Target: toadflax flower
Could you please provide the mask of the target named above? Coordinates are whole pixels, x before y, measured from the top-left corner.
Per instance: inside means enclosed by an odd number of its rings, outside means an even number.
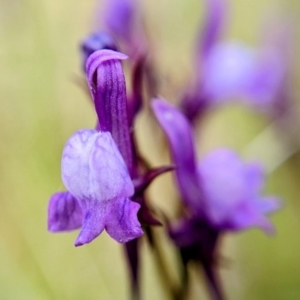
[[[247,105],[266,112],[272,110],[278,99],[286,73],[286,64],[282,57],[281,49],[277,46],[266,43],[260,47],[252,47],[240,41],[221,41],[220,39],[226,20],[226,1],[220,0],[207,1],[207,19],[203,31],[199,33],[197,44],[195,79],[193,84],[188,87],[181,104],[183,110],[186,115],[191,121],[200,114],[204,112],[209,108],[235,100],[238,100]]]
[[[223,297],[217,276],[213,270],[218,243],[222,234],[227,231],[238,231],[258,226],[267,232],[271,232],[273,227],[266,215],[279,209],[280,203],[276,197],[264,197],[260,195],[264,182],[263,173],[261,167],[255,164],[243,163],[233,151],[228,149],[220,149],[212,152],[197,164],[192,133],[189,122],[181,112],[172,105],[161,99],[157,99],[152,102],[152,109],[169,142],[172,159],[176,167],[175,172],[177,184],[183,204],[186,208],[185,213],[179,221],[169,224],[169,233],[174,242],[178,246],[185,269],[185,276],[187,276],[187,264],[191,259],[200,262],[205,272],[209,287],[214,299],[223,299]]]
[[[152,102],[152,108],[159,123],[167,136],[170,146],[172,157],[176,167],[175,171],[178,187],[184,202],[192,212],[197,214],[206,219],[212,226],[221,230],[239,230],[248,228],[253,226],[257,226],[267,231],[272,227],[265,215],[279,208],[279,201],[274,197],[263,197],[260,195],[264,181],[263,172],[260,166],[252,163],[243,163],[233,151],[228,149],[221,149],[214,151],[200,161],[197,165],[191,128],[187,120],[180,111],[163,100],[157,99]]]
[[[124,243],[141,236],[143,232],[137,216],[140,205],[130,199],[135,194],[134,185],[131,178],[133,171],[133,164],[132,147],[129,130],[127,114],[125,81],[120,60],[127,58],[123,54],[110,50],[100,50],[92,54],[87,61],[87,77],[99,122],[97,130],[85,129],[77,131],[67,142],[63,151],[62,162],[62,179],[69,192],[55,193],[50,200],[48,212],[48,227],[50,231],[63,231],[75,229],[81,226],[81,231],[75,243],[76,247],[90,242],[94,239],[105,229],[110,236],[120,243]]]

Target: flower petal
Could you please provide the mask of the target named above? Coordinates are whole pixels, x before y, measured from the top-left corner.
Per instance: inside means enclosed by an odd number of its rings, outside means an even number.
[[[204,91],[211,99],[215,103],[222,102],[225,100],[230,100],[234,97],[242,95],[247,91],[249,84],[255,75],[257,64],[257,53],[252,48],[240,43],[218,43],[210,52],[205,62],[204,71],[205,76],[203,76],[204,84]]]
[[[109,132],[98,132],[95,130],[80,130],[73,135],[67,142],[63,152],[62,163],[62,178],[64,183],[68,189],[80,202],[85,201],[107,201],[120,196],[127,197],[133,196],[134,188],[124,161],[116,145]]]
[[[75,242],[75,247],[80,246],[89,243],[101,234],[104,229],[105,224],[106,210],[106,203],[92,202],[93,203],[89,203],[89,207],[88,208],[84,208],[85,213],[84,214],[84,218],[82,228]]]
[[[71,193],[67,192],[58,192],[51,196],[48,207],[48,230],[52,232],[68,231],[80,228],[82,224],[82,211],[80,206],[77,200]]]
[[[133,160],[132,147],[130,135],[128,118],[126,90],[124,74],[120,60],[126,59],[128,57],[121,53],[110,50],[99,50],[90,55],[86,64],[86,69],[88,82],[94,102],[99,121],[99,129],[102,131],[109,131],[118,147],[125,161],[130,173],[132,172],[133,164]]]
[[[263,198],[258,200],[255,205],[256,205],[256,207],[261,213],[265,214],[269,214],[273,213],[282,208],[283,205],[281,200],[277,197],[273,196],[266,196],[268,197],[263,197]]]
[[[158,121],[165,133],[169,142],[173,160],[176,166],[176,174],[179,188],[182,195],[182,199],[190,206],[194,209],[198,210],[202,210],[201,196],[202,198],[202,192],[199,179],[197,173],[196,160],[192,132],[189,124],[187,120],[180,111],[170,104],[163,100],[159,99],[155,99],[152,103],[152,109]]]
[[[251,227],[259,227],[268,232],[273,231],[273,226],[265,215],[279,209],[280,205],[278,200],[274,197],[262,197],[260,194],[264,184],[263,172],[260,166],[256,164],[243,163],[235,153],[228,149],[219,149],[212,152],[199,163],[199,172],[201,176],[208,217],[212,224],[219,229],[242,230]]]
[[[201,160],[199,164],[199,175],[201,176],[208,216],[213,224],[218,225],[224,224],[226,221],[232,217],[232,213],[234,209],[244,197],[245,193],[245,186],[243,174],[243,166],[234,152],[228,149],[218,149],[213,151]]]
[[[107,207],[108,215],[106,221],[105,228],[108,234],[114,239],[120,243],[125,243],[133,239],[140,237],[143,233],[142,229],[137,217],[138,210],[141,208],[139,204],[129,200],[128,198],[122,199],[119,198],[109,202]]]
[[[133,239],[140,237],[143,233],[141,226],[137,218],[137,215],[140,205],[131,201],[127,198],[118,198],[103,202],[92,202],[86,210],[82,229],[75,242],[75,246],[80,246],[90,242],[100,235],[103,230],[106,229],[107,233],[114,239],[120,243],[125,243]]]
[[[268,219],[253,203],[245,202],[241,202],[235,210],[231,218],[227,224],[229,229],[236,231],[248,229],[251,227],[258,227],[265,231],[265,232],[270,234],[274,232],[274,227],[272,223]]]
[[[248,163],[250,164],[246,164],[244,168],[245,180],[246,180],[249,187],[249,190],[253,190],[254,193],[260,192],[264,186],[265,176],[263,169],[261,165],[256,163]]]

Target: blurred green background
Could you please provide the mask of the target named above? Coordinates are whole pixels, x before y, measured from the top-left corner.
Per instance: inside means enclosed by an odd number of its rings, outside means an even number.
[[[1,143],[0,149],[0,299],[40,299],[78,300],[87,299],[127,299],[129,292],[128,272],[123,256],[123,248],[104,233],[92,243],[76,249],[73,245],[77,232],[53,235],[46,231],[47,205],[50,194],[63,188],[60,176],[60,159],[63,146],[67,138],[78,129],[94,127],[95,115],[86,95],[73,79],[81,76],[81,63],[78,48],[80,40],[94,28],[96,20],[95,11],[99,3],[93,0],[75,1],[16,0],[0,0],[0,104]],[[300,198],[300,172],[293,168],[295,160],[300,158],[295,155],[268,177],[267,191],[272,194],[279,194],[284,200],[284,209],[273,217],[278,233],[269,238],[257,230],[229,236],[223,241],[222,257],[226,260],[220,267],[227,299],[300,299]],[[167,80],[163,85],[162,95],[174,99],[177,95],[173,86],[184,84],[192,66],[193,40],[204,15],[202,0],[148,0],[143,2],[146,20],[160,70]],[[262,116],[238,105],[218,109],[206,119],[204,130],[199,133],[199,155],[218,146],[229,146],[242,152],[256,135],[266,126],[267,122]],[[295,57],[299,56],[299,46],[300,4],[298,0],[281,1],[269,0],[231,0],[230,19],[227,36],[254,44],[262,39],[262,27],[272,14],[284,13],[293,22],[295,46]],[[144,299],[167,299],[147,243],[142,244],[142,287]],[[155,205],[167,211],[175,194],[171,186],[172,176],[167,175],[157,180],[149,192],[155,199]],[[151,130],[147,129],[150,116],[145,113],[139,119],[137,127],[141,149],[155,149]],[[207,299],[201,276],[193,269],[193,282],[190,292],[190,299]],[[153,164],[166,163],[168,158],[148,151],[146,155]],[[299,95],[297,88],[300,67],[299,60],[295,60],[295,95]],[[166,238],[161,237],[167,256],[173,251]],[[161,236],[163,229],[156,229]],[[271,151],[266,143],[266,152]],[[173,269],[171,255],[170,264]]]

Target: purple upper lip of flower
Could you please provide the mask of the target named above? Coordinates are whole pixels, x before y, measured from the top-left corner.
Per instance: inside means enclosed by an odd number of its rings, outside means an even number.
[[[254,226],[260,227],[268,232],[272,230],[272,225],[264,215],[277,210],[281,206],[276,197],[262,197],[260,194],[264,181],[261,167],[255,164],[243,164],[233,151],[225,149],[221,149],[213,152],[205,158],[201,160],[197,166],[195,154],[193,138],[190,126],[187,120],[182,113],[173,106],[162,99],[157,99],[152,102],[152,108],[159,123],[166,135],[169,143],[173,160],[176,166],[175,171],[179,190],[183,200],[193,214],[198,218],[204,218],[215,228],[229,230],[239,230],[248,228]]]

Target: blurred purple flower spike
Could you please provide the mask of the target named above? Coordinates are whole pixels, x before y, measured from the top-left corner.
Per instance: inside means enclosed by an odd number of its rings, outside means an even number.
[[[187,205],[190,211],[199,218],[204,219],[213,227],[219,230],[240,230],[255,226],[260,227],[268,232],[272,229],[272,225],[264,215],[277,210],[281,206],[275,197],[261,197],[260,194],[263,184],[262,170],[259,166],[252,164],[245,164],[240,161],[233,151],[229,150],[218,150],[213,152],[208,156],[199,162],[198,169],[194,158],[194,144],[191,129],[188,121],[179,110],[165,101],[157,99],[152,102],[152,108],[157,119],[168,139],[173,160],[176,166],[175,172],[177,177],[178,187],[182,197],[183,202]]]
[[[205,197],[205,205],[208,217],[212,226],[224,230],[232,230],[237,231],[254,227],[259,227],[268,233],[273,232],[273,226],[265,215],[274,212],[280,208],[280,201],[275,197],[262,197],[260,194],[264,184],[264,177],[262,168],[258,164],[243,163],[235,153],[228,149],[219,149],[212,152],[200,161],[198,167],[199,175],[201,179],[202,186]]]
[[[133,160],[127,114],[125,81],[120,60],[127,58],[123,54],[110,50],[101,50],[93,53],[87,61],[87,77],[99,121],[99,130],[84,129],[77,132],[67,142],[63,152],[62,163],[62,179],[69,192],[58,193],[51,197],[48,212],[48,227],[50,231],[62,231],[71,230],[83,226],[74,245],[79,246],[91,242],[105,229],[112,238],[121,243],[125,243],[141,236],[143,232],[137,216],[140,205],[128,199],[134,195],[134,188],[130,172],[133,168]],[[82,216],[80,225],[80,208]]]
[[[183,111],[188,118],[192,121],[197,117],[216,105],[228,103],[229,101],[238,100],[251,107],[266,112],[272,112],[277,104],[278,98],[282,88],[286,73],[286,64],[278,46],[264,44],[260,47],[250,47],[245,44],[238,42],[221,42],[221,36],[226,20],[228,1],[224,0],[214,0],[206,2],[207,12],[207,17],[204,29],[200,31],[197,43],[196,54],[197,69],[195,73],[194,83],[188,87],[183,97],[181,105]]]
[[[284,72],[284,63],[277,52],[269,48],[264,50],[268,53],[247,46],[241,43],[231,42],[226,43],[221,43],[217,44],[213,47],[203,63],[203,93],[210,99],[212,105],[239,98],[247,104],[255,107],[259,109],[267,110],[277,98],[283,80]]]
[[[103,17],[104,21],[104,25],[108,31],[113,35],[115,39],[123,45],[125,51],[131,58],[137,55],[140,51],[145,49],[145,44],[146,42],[144,34],[143,29],[140,23],[141,19],[139,13],[138,4],[139,6],[139,1],[135,0],[106,0],[104,13]]]
[[[201,161],[197,167],[192,133],[189,122],[180,111],[164,100],[157,99],[152,102],[152,108],[159,123],[165,133],[169,143],[172,159],[176,167],[175,172],[179,191],[186,208],[184,216],[178,221],[168,225],[169,235],[178,247],[183,265],[184,290],[188,286],[188,273],[187,268],[188,262],[192,260],[201,263],[204,270],[212,298],[220,300],[224,298],[218,277],[214,269],[216,261],[217,248],[220,237],[227,230],[237,231],[256,226],[268,232],[274,228],[265,215],[279,209],[280,205],[278,200],[274,197],[261,197],[260,193],[263,186],[263,180],[262,171],[257,165],[243,164],[231,150],[217,150]]]

